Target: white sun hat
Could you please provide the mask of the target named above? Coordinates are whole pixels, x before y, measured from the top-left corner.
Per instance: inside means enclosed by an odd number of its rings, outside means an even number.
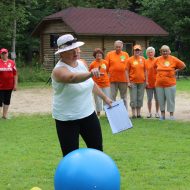
[[[57,43],[58,49],[55,53],[56,54],[58,54],[62,52],[74,49],[83,45],[84,45],[84,42],[79,41],[70,34],[66,34],[61,36],[57,39]]]

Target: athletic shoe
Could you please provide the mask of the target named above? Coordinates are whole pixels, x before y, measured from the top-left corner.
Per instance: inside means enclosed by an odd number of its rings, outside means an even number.
[[[147,116],[147,118],[151,118],[152,116],[152,114],[150,112]]]
[[[161,121],[165,120],[165,117],[161,116],[160,116],[159,120]]]
[[[160,117],[159,113],[156,113],[155,116],[155,118],[160,118]]]
[[[169,120],[175,120],[174,116],[170,116]]]

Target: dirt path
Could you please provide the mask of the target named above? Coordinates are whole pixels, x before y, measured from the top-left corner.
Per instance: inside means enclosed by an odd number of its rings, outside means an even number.
[[[13,92],[11,104],[10,109],[9,111],[10,115],[25,114],[49,113],[51,113],[52,93],[52,89],[50,88],[36,88],[34,89],[24,89]],[[176,97],[176,107],[175,118],[181,120],[189,120],[190,122],[190,94],[186,93],[178,93]],[[142,116],[146,116],[147,112],[146,101],[146,96],[145,98],[144,105],[142,109]],[[130,114],[132,113],[129,110]]]
[[[35,89],[28,89],[18,90],[15,92],[13,92],[12,97],[11,104],[9,112],[15,115],[16,114],[27,114],[46,113],[51,113],[52,94],[52,90],[49,88],[45,88],[39,89],[41,88],[37,88]]]

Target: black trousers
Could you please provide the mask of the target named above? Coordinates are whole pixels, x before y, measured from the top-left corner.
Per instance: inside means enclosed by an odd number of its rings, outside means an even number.
[[[71,151],[75,150],[79,148],[79,135],[81,135],[86,144],[88,148],[92,148],[97,149],[103,151],[102,139],[102,135],[100,123],[95,112],[93,114],[85,118],[71,121],[63,121],[55,120],[56,124],[57,133],[61,148],[63,155],[64,156],[71,152]]]
[[[0,106],[1,108],[3,104],[6,105],[10,105],[11,96],[12,92],[12,90],[0,90]]]

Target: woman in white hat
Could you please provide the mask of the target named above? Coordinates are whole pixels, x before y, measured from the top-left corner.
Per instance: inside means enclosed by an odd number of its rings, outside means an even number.
[[[54,90],[53,101],[53,118],[55,119],[57,132],[60,144],[62,150],[63,156],[74,150],[79,148],[79,135],[81,135],[86,144],[88,148],[94,148],[99,150],[103,150],[102,139],[102,134],[100,124],[97,116],[95,112],[92,93],[93,92],[100,96],[105,102],[107,104],[111,106],[112,100],[103,93],[97,86],[93,81],[91,77],[96,76],[96,77],[100,76],[100,72],[97,68],[93,69],[89,73],[88,69],[83,62],[78,59],[78,47],[84,45],[84,42],[80,42],[76,39],[70,34],[66,34],[58,38],[57,42],[58,50],[55,54],[60,54],[60,59],[56,65],[52,72],[52,85]]]

